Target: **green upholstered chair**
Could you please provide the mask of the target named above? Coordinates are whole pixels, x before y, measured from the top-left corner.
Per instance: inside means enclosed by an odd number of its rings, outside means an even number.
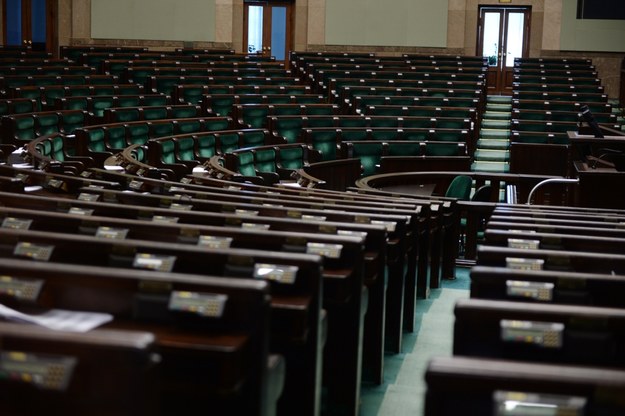
[[[175,142],[176,148],[176,155],[179,160],[188,162],[195,161],[195,153],[196,141],[193,137],[190,136],[186,137],[182,137],[176,138]]]
[[[90,107],[89,109],[94,116],[99,117],[104,117],[104,110],[115,106],[115,100],[113,96],[94,96],[90,98]],[[125,107],[127,106],[121,105],[119,107]]]
[[[365,142],[359,142],[343,143],[347,146],[348,152],[347,156],[351,158],[359,158],[363,169],[362,176],[370,176],[376,173],[376,171],[382,157],[385,153],[386,143],[377,141],[369,141]]]
[[[176,133],[180,134],[189,133],[188,131],[176,131],[176,125],[170,121],[166,121],[162,122],[157,121],[157,122],[148,122],[149,130],[148,134],[149,138],[156,138],[174,135]],[[198,130],[193,130],[190,132],[197,131]]]
[[[320,152],[322,161],[335,160],[337,156],[337,145],[338,141],[337,136],[337,131],[334,129],[323,129],[319,130],[305,130],[305,142],[311,146],[314,149]]]
[[[468,176],[464,175],[457,175],[452,181],[446,190],[445,197],[456,198],[460,200],[469,200],[471,191],[472,182],[472,178]]]
[[[252,128],[258,128],[265,127],[267,123],[267,116],[269,112],[269,108],[264,105],[241,105],[236,107],[237,119],[243,124]]]
[[[422,154],[422,150],[423,146],[420,142],[412,141],[398,141],[394,142],[388,142],[388,156],[419,156]]]
[[[216,117],[212,118],[205,118],[203,121],[203,131],[216,131],[229,129],[228,128],[231,120],[229,118],[221,117]]]
[[[72,134],[78,128],[87,125],[88,121],[88,114],[86,111],[78,110],[67,110],[60,113],[60,129],[63,133],[68,134]]]
[[[276,163],[276,150],[273,148],[257,148],[252,151],[254,155],[254,164],[256,169],[260,172],[277,172]]]
[[[164,123],[171,126],[172,132],[171,134],[187,134],[197,132],[204,130],[202,121],[194,118],[187,118],[175,120],[169,123]],[[163,137],[161,136],[153,136],[156,137]]]
[[[219,141],[219,153],[224,154],[229,153],[239,148],[239,135],[235,132],[230,133],[221,133],[218,135]]]
[[[285,138],[288,143],[293,143],[297,142],[303,128],[305,120],[303,118],[297,117],[282,118],[278,117],[279,118],[272,119],[273,123],[272,127],[274,131],[277,135]]]
[[[126,140],[128,144],[145,144],[150,136],[150,127],[147,122],[139,123],[130,123],[126,125]],[[157,135],[152,137],[158,137]]]
[[[425,148],[425,156],[458,156],[460,152],[461,147],[455,142],[427,142]]]
[[[91,128],[82,131],[81,134],[86,136],[87,146],[88,150],[94,152],[104,152],[108,151],[106,146],[105,135],[105,128]]]
[[[40,136],[55,133],[59,131],[59,115],[55,112],[41,112],[34,115],[36,127],[36,136]]]
[[[122,125],[111,125],[105,127],[106,135],[106,143],[108,144],[108,148],[114,151],[124,150],[123,149],[129,145],[126,139],[126,128]]]
[[[148,107],[142,107],[141,112],[141,119],[146,120],[154,120],[165,119],[169,118],[168,115],[168,111],[167,107],[157,106],[152,106]]]
[[[108,119],[107,121],[110,123],[129,122],[137,121],[141,120],[141,110],[138,106],[133,108],[116,108],[109,111],[104,112],[104,113]]]
[[[213,156],[217,155],[217,140],[214,134],[202,134],[194,138],[197,144],[197,157],[204,159],[208,159]]]
[[[265,139],[266,135],[264,130],[258,130],[246,131],[239,131],[240,137],[240,147],[255,147],[265,145]]]
[[[281,168],[293,170],[303,168],[305,160],[304,148],[301,146],[290,146],[288,147],[280,147],[278,155],[279,164]]]

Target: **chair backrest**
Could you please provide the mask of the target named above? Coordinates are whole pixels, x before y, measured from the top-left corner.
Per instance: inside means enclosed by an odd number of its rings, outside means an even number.
[[[468,176],[464,175],[458,175],[453,179],[451,183],[447,189],[445,196],[455,198],[462,200],[469,200],[472,182],[472,178]]]
[[[473,201],[483,202],[487,202],[490,201],[492,189],[492,185],[482,185],[482,186],[478,188],[471,199]]]

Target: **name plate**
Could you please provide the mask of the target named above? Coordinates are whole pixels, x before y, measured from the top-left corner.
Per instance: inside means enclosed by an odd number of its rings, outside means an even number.
[[[28,181],[29,177],[28,175],[20,173],[19,172],[16,176],[15,174],[15,179],[21,182],[27,183],[26,182]]]
[[[559,395],[518,392],[500,391],[494,391],[493,397],[495,416],[525,416],[529,415],[542,416],[582,416],[586,414],[586,409],[587,399],[583,397]]]
[[[230,248],[232,240],[232,237],[215,236],[201,235],[198,239],[198,245],[201,246],[210,248],[215,249],[221,249]]]
[[[170,296],[168,307],[170,311],[184,312],[198,315],[203,317],[218,318],[222,317],[225,309],[225,305],[228,297],[224,294],[214,294],[194,292],[184,291],[173,291]]]
[[[70,383],[74,369],[77,363],[77,359],[73,357],[56,355],[43,355],[13,351],[4,351],[0,353],[0,379],[3,379],[18,383],[31,384],[41,389],[47,390],[64,391],[67,389]]]
[[[144,183],[141,181],[136,180],[133,180],[128,184],[128,188],[133,190],[140,191],[142,188]]]
[[[542,270],[544,265],[544,259],[513,258],[506,258],[506,267],[517,270]]]
[[[385,226],[386,230],[389,232],[394,232],[396,229],[396,222],[388,221],[384,221],[374,220],[370,222],[372,223],[370,224],[377,225],[381,225]]]
[[[296,277],[299,268],[297,266],[285,265],[259,264],[254,264],[254,278],[263,279],[283,284],[294,284]]]
[[[233,212],[237,215],[244,216],[258,216],[259,212],[260,211],[250,210],[241,209],[237,209]]]
[[[256,230],[269,230],[270,226],[269,224],[253,223],[241,223],[241,228],[245,229]]]
[[[179,221],[179,217],[165,216],[156,215],[151,218],[152,222],[169,223],[176,223]]]
[[[91,209],[85,209],[78,207],[71,207],[68,212],[70,214],[87,216],[91,216],[95,210]]]
[[[97,194],[92,194],[86,193],[82,192],[84,193],[80,193],[77,199],[81,201],[92,202],[96,202],[98,201],[100,196]]]
[[[338,230],[337,233],[337,235],[349,236],[359,237],[363,237],[363,238],[367,236],[367,233],[365,232],[360,231],[342,230]]]
[[[326,221],[327,217],[326,216],[310,215],[302,215],[301,218],[302,220],[321,221]]]
[[[564,323],[536,322],[512,320],[500,320],[501,337],[501,341],[506,342],[531,344],[546,348],[561,348],[563,343]]]
[[[518,249],[539,249],[540,245],[540,241],[538,240],[521,239],[513,238],[508,238],[508,247]]]
[[[536,230],[532,230],[514,229],[508,229],[507,231],[511,232],[509,233],[526,234],[535,234],[536,232]]]
[[[60,189],[63,187],[64,183],[63,181],[56,179],[51,178],[47,180],[46,185],[47,185],[52,188],[56,189]]]
[[[322,243],[308,242],[306,246],[306,253],[311,254],[317,254],[329,258],[340,258],[343,246],[340,244],[328,244]]]
[[[553,300],[553,295],[554,283],[545,282],[547,283],[538,282],[520,281],[508,280],[506,283],[506,294],[511,297],[532,299],[537,301],[550,302]]]
[[[2,228],[22,230],[28,230],[32,224],[32,219],[20,219],[12,217],[6,217],[2,222]]]
[[[133,263],[133,268],[152,270],[164,272],[171,272],[173,268],[176,258],[175,256],[161,255],[150,254],[144,253],[137,253],[134,258]]]
[[[0,276],[0,295],[10,297],[24,301],[35,302],[39,295],[43,286],[43,280],[35,279],[30,279],[16,278],[9,276]]]
[[[176,203],[172,203],[169,207],[169,209],[173,210],[186,211],[191,211],[193,207],[192,205]]]
[[[48,261],[50,258],[53,251],[54,247],[53,245],[38,245],[26,242],[20,242],[16,244],[14,250],[13,255],[22,257],[26,257],[30,258],[34,260],[43,261]]]
[[[122,240],[126,238],[129,231],[128,229],[120,228],[115,228],[103,226],[99,226],[96,231],[95,236],[101,238]]]

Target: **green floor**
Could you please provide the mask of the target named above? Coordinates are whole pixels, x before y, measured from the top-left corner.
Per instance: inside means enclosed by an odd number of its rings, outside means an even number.
[[[456,280],[443,281],[443,289],[434,289],[430,299],[418,301],[416,314],[417,330],[413,333],[404,333],[402,349],[404,353],[385,356],[385,382],[380,386],[363,386],[361,394],[361,415],[365,416],[384,415],[382,416],[403,415],[419,416],[423,414],[424,395],[426,387],[423,377],[429,358],[435,355],[452,355],[453,309],[456,299],[469,297],[469,269],[458,268],[456,272]]]

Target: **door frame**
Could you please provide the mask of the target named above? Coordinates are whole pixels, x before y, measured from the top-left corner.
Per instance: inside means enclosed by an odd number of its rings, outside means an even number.
[[[293,25],[294,14],[293,12],[294,0],[244,0],[244,7],[243,30],[242,50],[247,54],[248,44],[248,32],[249,14],[248,10],[249,6],[281,6],[286,7],[286,33],[285,38],[286,42],[285,49],[285,65],[289,60],[289,52],[293,50],[294,36]],[[270,8],[265,8],[263,15],[263,49],[267,46],[271,46],[271,13],[269,13]],[[264,50],[263,53],[264,54],[270,52]]]
[[[46,51],[56,53],[58,46],[57,21],[58,19],[58,1],[54,0],[45,0],[46,12]],[[21,0],[23,9],[22,10],[22,38],[32,37],[32,21],[31,17],[32,5],[31,0]],[[1,0],[3,20],[3,41],[5,44],[7,37],[7,27],[6,20],[7,0]]]
[[[499,29],[500,39],[497,52],[498,56],[498,63],[497,67],[488,67],[487,76],[487,89],[489,93],[498,94],[512,94],[513,67],[505,67],[506,56],[503,49],[507,44],[507,17],[509,12],[522,12],[525,14],[522,53],[522,57],[529,57],[532,5],[514,6],[482,5],[478,7],[476,50],[476,55],[481,56],[483,48],[483,22],[484,12],[489,11],[500,12],[501,16]]]

